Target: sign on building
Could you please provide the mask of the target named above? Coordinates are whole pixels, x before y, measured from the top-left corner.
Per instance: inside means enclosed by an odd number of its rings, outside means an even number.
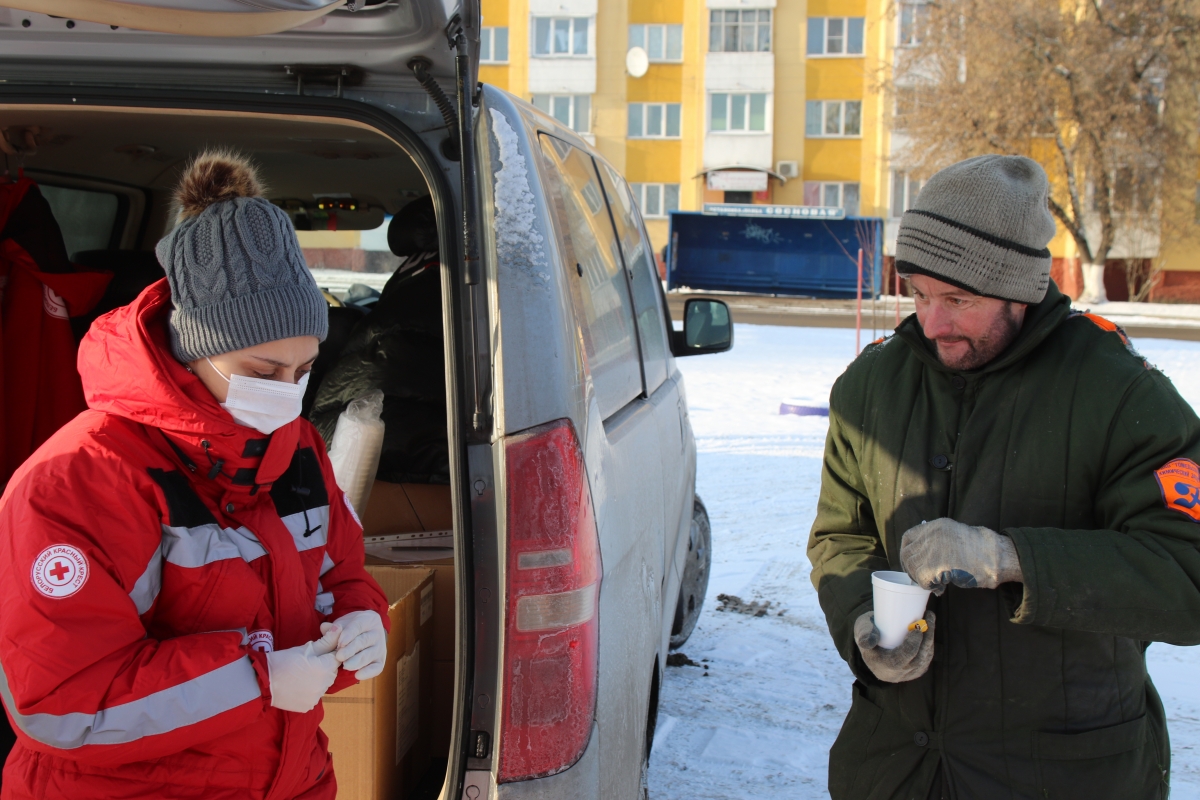
[[[719,170],[707,173],[707,186],[709,190],[720,191],[742,191],[757,192],[766,191],[768,187],[768,176],[767,172],[748,170]]]
[[[840,220],[845,218],[845,210],[837,207],[805,206],[754,204],[724,204],[706,203],[703,207],[703,213],[720,216],[765,217],[807,219]]]

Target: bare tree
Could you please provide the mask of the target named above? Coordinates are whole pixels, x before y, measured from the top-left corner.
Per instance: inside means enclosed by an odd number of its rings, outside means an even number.
[[[1110,257],[1144,258],[1157,253],[1118,253],[1121,224],[1151,225],[1157,229],[1154,245],[1177,224],[1191,219],[1197,172],[1197,87],[1200,81],[1200,0],[938,0],[921,5],[919,17],[900,3],[914,48],[899,48],[892,74],[881,82],[897,98],[897,125],[906,140],[898,167],[925,176],[956,160],[985,153],[1029,155],[1045,167],[1053,184],[1049,208],[1074,241],[1082,262],[1085,301],[1104,302],[1103,266]]]

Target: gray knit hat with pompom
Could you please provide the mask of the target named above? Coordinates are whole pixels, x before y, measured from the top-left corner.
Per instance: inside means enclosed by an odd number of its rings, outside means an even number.
[[[179,210],[178,225],[159,242],[155,251],[169,281],[174,308],[169,317],[173,354],[183,363],[285,338],[313,335],[323,342],[328,332],[328,305],[308,269],[288,214],[265,199],[254,167],[242,157],[226,152],[207,152],[197,157],[185,170],[175,196]]]

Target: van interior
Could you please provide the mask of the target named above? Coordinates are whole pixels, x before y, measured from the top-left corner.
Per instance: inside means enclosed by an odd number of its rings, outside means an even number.
[[[330,445],[340,414],[354,398],[373,390],[382,390],[384,428],[379,459],[362,513],[369,563],[425,565],[433,570],[432,679],[423,685],[418,740],[427,757],[403,779],[394,797],[433,798],[443,790],[453,711],[456,595],[449,439],[441,273],[436,252],[381,252],[378,242],[437,240],[436,232],[412,229],[433,222],[401,211],[431,192],[415,160],[393,139],[363,124],[321,117],[103,107],[8,106],[0,110],[4,182],[21,172],[36,182],[54,213],[69,260],[78,271],[107,271],[113,276],[96,306],[70,319],[76,342],[96,317],[133,300],[141,290],[164,276],[153,248],[173,223],[172,192],[188,159],[209,148],[227,148],[250,156],[258,166],[269,199],[290,212],[311,268],[346,266],[360,270],[366,286],[327,288],[331,326],[306,394],[304,410]],[[336,766],[344,790],[357,779]],[[368,238],[376,249],[361,253]],[[407,232],[386,226],[408,224]],[[330,742],[337,765],[337,742]],[[12,236],[11,224],[0,237]]]

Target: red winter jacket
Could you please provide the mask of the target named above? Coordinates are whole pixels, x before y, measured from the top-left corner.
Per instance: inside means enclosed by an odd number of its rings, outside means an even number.
[[[335,482],[321,439],[307,421],[296,420],[268,437],[233,422],[200,381],[171,356],[165,320],[171,304],[166,280],[149,287],[135,302],[96,321],[79,349],[79,367],[89,408],[49,439],[13,476],[0,503],[0,692],[19,739],[4,768],[1,797],[76,800],[84,798],[330,798],[336,791],[324,735],[319,730],[321,706],[303,715],[272,708],[263,639],[282,650],[320,637],[319,624],[356,610],[375,609],[387,621],[385,596],[365,571],[361,528]],[[331,692],[354,684],[353,674],[342,671]]]

